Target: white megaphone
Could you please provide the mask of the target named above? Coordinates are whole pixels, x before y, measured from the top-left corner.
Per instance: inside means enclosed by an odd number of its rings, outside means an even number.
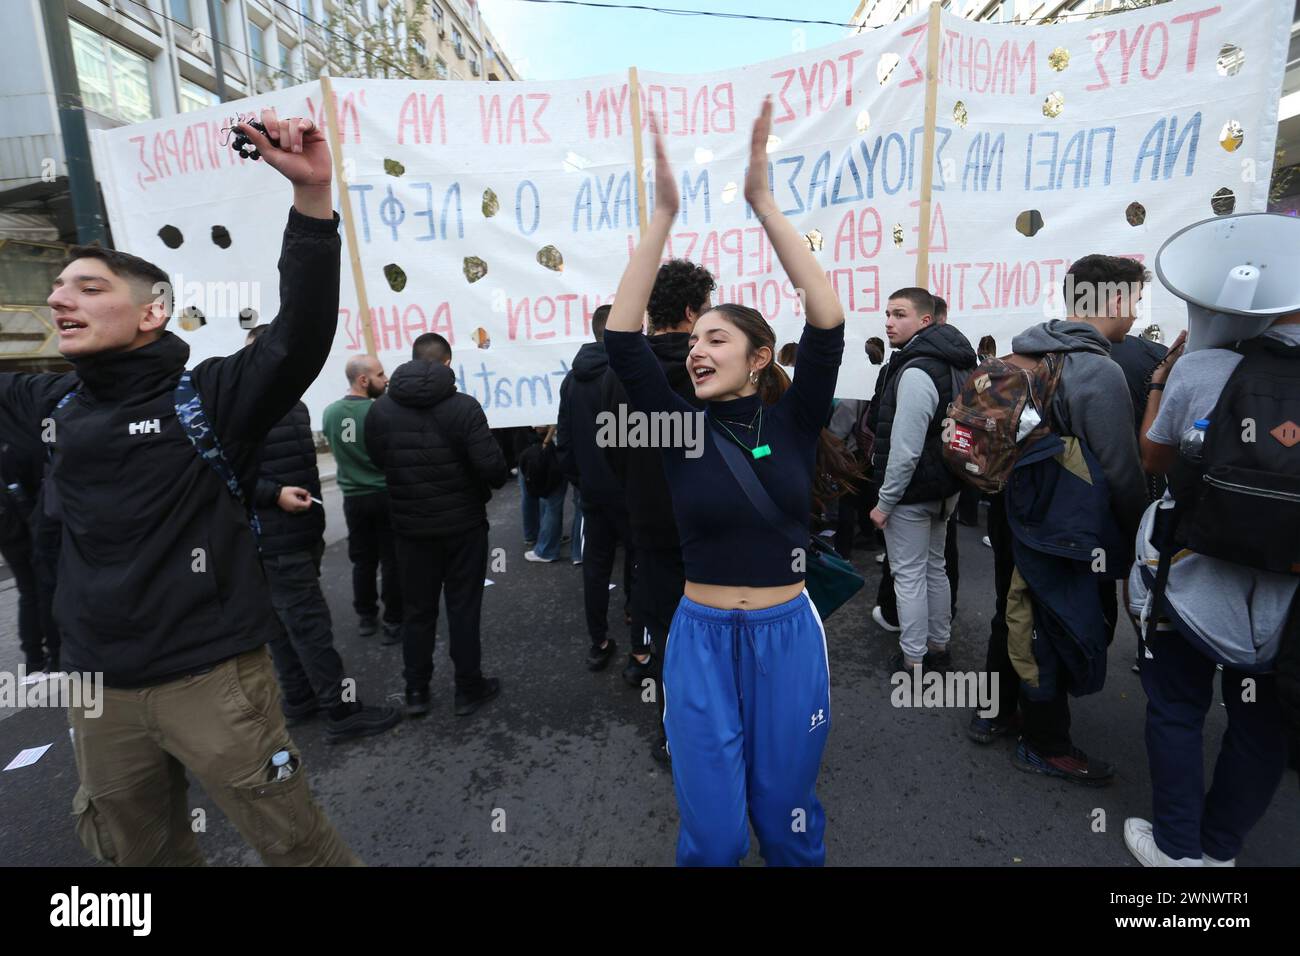
[[[1189,317],[1187,351],[1225,346],[1260,334],[1278,317],[1300,311],[1300,218],[1270,213],[1249,213],[1211,218],[1185,227],[1166,240],[1155,257],[1155,270],[1161,282],[1174,294],[1186,302]]]

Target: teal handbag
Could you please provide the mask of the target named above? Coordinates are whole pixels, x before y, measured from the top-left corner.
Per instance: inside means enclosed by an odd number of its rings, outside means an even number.
[[[811,537],[806,573],[806,584],[809,594],[823,621],[864,587],[865,579],[821,537],[815,535]]]
[[[815,535],[810,537],[806,555],[805,582],[810,597],[821,619],[825,620],[864,587],[865,579],[824,540]],[[716,443],[726,464],[750,501],[764,518],[778,530],[794,538],[805,534],[803,527],[779,510],[738,448],[715,432]]]

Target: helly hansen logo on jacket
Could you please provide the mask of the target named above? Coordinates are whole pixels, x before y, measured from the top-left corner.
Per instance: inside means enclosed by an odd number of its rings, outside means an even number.
[[[160,419],[155,418],[151,420],[145,420],[129,423],[129,435],[160,434]]]

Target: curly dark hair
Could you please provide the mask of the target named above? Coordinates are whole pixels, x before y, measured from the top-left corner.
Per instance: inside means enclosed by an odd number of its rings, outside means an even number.
[[[703,267],[684,259],[672,259],[660,266],[647,306],[651,333],[671,328],[684,320],[687,307],[698,313],[716,287],[715,278]]]

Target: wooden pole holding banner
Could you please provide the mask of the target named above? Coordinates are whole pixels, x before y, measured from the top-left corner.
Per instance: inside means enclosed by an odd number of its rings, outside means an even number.
[[[330,77],[323,73],[320,78],[324,102],[328,140],[339,190],[340,215],[343,222],[360,314],[361,325],[367,351],[372,357],[377,355],[355,227],[351,208],[349,186],[346,175],[338,124],[337,108]]]
[[[646,206],[647,199],[645,182],[642,170],[644,159],[643,143],[641,133],[641,113],[639,95],[638,69],[634,66],[629,68],[629,92],[633,141],[634,161],[638,223],[641,239],[645,236],[648,226],[648,218]]]
[[[927,49],[924,127],[920,205],[919,240],[915,279],[915,286],[929,289],[929,253],[931,241],[931,210],[936,126],[937,122],[937,97],[939,62],[939,45],[941,25],[941,4],[933,1],[930,6],[927,33]]]

